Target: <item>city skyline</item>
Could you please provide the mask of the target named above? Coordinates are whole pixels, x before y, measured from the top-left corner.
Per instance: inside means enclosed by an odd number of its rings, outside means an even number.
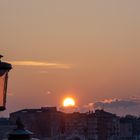
[[[7,109],[5,114],[24,108],[37,108],[43,106],[54,106],[61,107],[63,99],[68,96],[74,97],[76,105],[82,112],[92,108],[103,108],[114,113],[123,114],[131,113],[139,115],[140,113],[139,106],[140,108],[140,62],[139,64],[140,58],[140,42],[139,38],[140,34],[140,20],[139,11],[140,1],[136,0],[110,1],[86,0],[67,1],[63,0],[57,1],[58,0],[51,1],[47,0],[37,1],[38,0],[22,1],[15,0],[11,1],[0,1],[0,32],[0,53],[4,56],[3,60],[9,62],[13,65],[13,69],[9,74],[7,105]]]

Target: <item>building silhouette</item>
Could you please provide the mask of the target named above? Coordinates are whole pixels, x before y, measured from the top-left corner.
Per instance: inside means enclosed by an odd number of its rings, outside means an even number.
[[[35,134],[34,137],[36,137],[42,140],[48,139],[53,140],[140,140],[140,118],[136,118],[131,116],[121,117],[120,117],[116,115],[105,111],[101,109],[102,110],[95,110],[95,112],[90,111],[86,113],[75,112],[73,113],[66,113],[59,111],[58,111],[56,107],[44,107],[46,108],[36,109],[26,109],[15,112],[10,114],[10,121],[14,123],[16,122],[17,118],[20,118],[24,124],[27,129],[31,131]]]

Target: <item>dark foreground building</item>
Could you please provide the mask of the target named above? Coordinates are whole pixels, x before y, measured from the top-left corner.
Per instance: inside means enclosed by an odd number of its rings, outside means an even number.
[[[44,140],[46,139],[59,140],[67,139],[65,140],[75,140],[73,139],[82,140],[119,140],[120,136],[120,118],[113,114],[106,112],[103,110],[97,110],[93,113],[94,112],[82,113],[77,112],[73,113],[65,113],[58,111],[57,111],[56,107],[44,107],[46,108],[36,109],[26,109],[15,112],[10,114],[10,119],[14,124],[19,117],[24,124],[27,129],[31,131],[36,135],[33,136]]]
[[[1,140],[7,137],[7,136],[15,127],[15,125],[7,118],[0,118],[0,140]]]
[[[97,119],[97,130],[98,140],[119,140],[120,138],[120,122],[119,117],[114,114],[106,112],[103,110],[96,110],[95,112],[95,116]]]
[[[26,109],[19,111],[10,114],[10,119],[14,124],[19,117],[27,129],[33,132],[34,133],[34,137],[41,138],[50,138],[54,136],[59,135],[60,131],[62,131],[63,127],[63,113],[58,111],[57,111],[56,107],[44,107],[46,108],[36,109]]]
[[[71,113],[65,113],[58,111],[56,107],[44,107],[46,108],[36,109],[26,109],[15,112],[10,114],[10,121],[8,121],[14,124],[19,117],[25,126],[25,128],[29,130],[34,133],[34,137],[36,137],[42,140],[75,140],[129,140],[140,140],[140,118],[134,117],[133,116],[119,117],[114,114],[107,112],[103,110],[97,110],[94,112],[81,113],[77,112]],[[0,124],[4,124],[0,126],[2,129],[1,128],[1,133],[3,133],[3,130],[9,130],[11,126],[13,129],[13,126],[5,123],[9,123],[5,120],[3,120]]]

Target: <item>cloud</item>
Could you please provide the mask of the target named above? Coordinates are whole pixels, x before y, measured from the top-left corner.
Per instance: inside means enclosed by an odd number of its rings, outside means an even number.
[[[129,114],[136,115],[140,114],[140,109],[139,111],[140,105],[140,100],[139,98],[135,99],[137,98],[123,99],[119,99],[113,98],[115,99],[106,99],[101,101],[93,102],[90,103],[86,105],[84,105],[82,110],[85,111],[100,109],[105,109],[103,110],[118,114],[119,115],[124,115]]]
[[[72,68],[72,66],[67,64],[53,63],[46,62],[34,61],[10,61],[11,64],[15,66],[36,66],[45,67],[57,69],[68,69]]]
[[[96,102],[93,104],[95,109],[98,108],[128,108],[140,105],[140,101],[138,100],[134,100],[130,99],[126,100],[120,99],[107,99],[103,101]]]

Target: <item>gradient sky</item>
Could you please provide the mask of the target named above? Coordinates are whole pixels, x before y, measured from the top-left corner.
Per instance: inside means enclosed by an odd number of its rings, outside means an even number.
[[[63,98],[68,95],[75,97],[77,101],[77,105],[81,107],[90,103],[110,99],[129,99],[133,97],[139,97],[140,93],[140,13],[140,0],[11,0],[0,0],[0,53],[4,55],[4,60],[11,62],[14,66],[9,76],[9,80],[7,106],[7,112],[17,110],[23,108],[32,108],[50,105],[60,106]]]

